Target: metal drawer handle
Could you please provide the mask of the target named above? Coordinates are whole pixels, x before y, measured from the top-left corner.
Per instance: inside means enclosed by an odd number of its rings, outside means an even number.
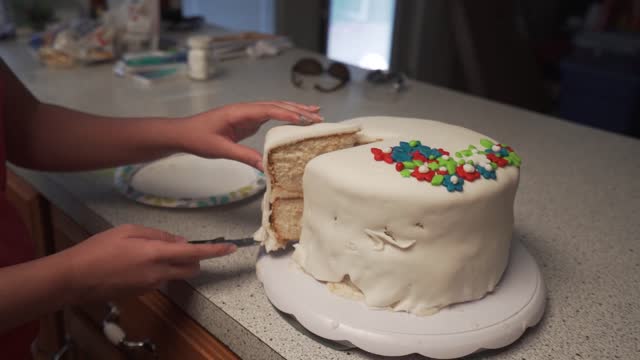
[[[67,334],[65,337],[65,342],[63,346],[52,356],[52,360],[59,360],[63,359],[67,352],[68,352],[72,350],[74,346],[74,344],[70,336]]]
[[[145,339],[141,341],[135,341],[127,340],[125,331],[117,324],[120,313],[117,307],[113,303],[108,303],[108,313],[103,321],[103,332],[105,336],[110,342],[116,346],[127,349],[148,351],[157,357],[156,346],[150,339]]]

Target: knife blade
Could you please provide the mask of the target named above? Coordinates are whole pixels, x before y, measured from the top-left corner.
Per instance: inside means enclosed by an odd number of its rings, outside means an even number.
[[[233,244],[239,247],[245,247],[259,244],[252,238],[227,239],[224,237],[218,237],[213,239],[199,240],[192,240],[188,242],[195,245],[202,244]]]

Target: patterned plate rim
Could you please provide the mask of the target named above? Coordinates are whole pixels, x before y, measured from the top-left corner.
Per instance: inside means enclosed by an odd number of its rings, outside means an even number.
[[[127,165],[116,168],[114,175],[114,184],[117,190],[126,197],[140,203],[152,206],[172,208],[199,208],[224,205],[245,199],[257,194],[266,188],[266,180],[264,174],[258,170],[254,170],[256,176],[252,182],[243,186],[238,189],[225,194],[218,194],[203,198],[181,198],[163,197],[144,193],[132,187],[131,182],[135,174],[149,163]]]

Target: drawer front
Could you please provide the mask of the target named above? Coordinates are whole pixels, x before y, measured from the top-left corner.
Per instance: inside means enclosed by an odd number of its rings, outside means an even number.
[[[239,359],[233,352],[158,291],[153,291],[142,295],[118,299],[112,302],[119,311],[119,316],[115,323],[119,325],[126,334],[126,339],[130,341],[140,341],[148,339],[156,345],[157,359],[212,360],[234,360]],[[67,331],[76,345],[77,350],[74,354],[80,358],[88,353],[92,359],[110,359],[116,357],[100,357],[89,348],[98,348],[100,353],[118,354],[135,359],[154,359],[143,350],[124,350],[111,344],[102,333],[102,325],[109,308],[106,303],[94,303],[75,306],[65,313],[65,320]],[[61,251],[89,237],[87,232],[60,210],[52,208],[52,229],[55,251]],[[82,329],[91,334],[79,333]]]
[[[176,306],[159,291],[153,291],[140,296],[124,298],[112,302],[117,308],[120,314],[117,323],[125,331],[128,340],[137,341],[148,339],[156,345],[156,351],[159,359],[175,359],[200,360],[208,359],[219,360],[234,360],[239,359],[234,353]],[[108,306],[104,304],[85,304],[78,309],[93,320],[96,324],[101,323],[108,311]]]
[[[57,252],[74,245],[90,237],[90,234],[86,231],[83,228],[67,215],[59,209],[55,207],[51,207],[51,219],[54,238],[55,250]]]
[[[49,204],[45,198],[33,187],[27,182],[18,176],[9,169],[7,169],[7,180],[6,195],[7,199],[16,210],[27,229],[36,246],[36,255],[39,257],[53,253],[53,246],[51,238],[51,230],[49,212]],[[35,348],[36,352],[35,356],[39,358],[48,358],[63,345],[63,331],[62,316],[61,312],[56,312],[45,316],[40,319],[40,329]]]
[[[47,215],[48,207],[47,201],[41,196],[39,192],[28,183],[7,168],[7,189],[6,193],[7,199],[17,211],[21,219],[27,228],[32,238],[36,243],[38,256],[42,256],[51,253],[51,249],[48,243],[47,238],[49,224]]]
[[[121,351],[109,342],[102,332],[101,327],[95,324],[92,319],[80,312],[74,309],[67,309],[64,313],[66,333],[71,340],[71,346],[63,359],[84,360],[127,360],[127,356]]]

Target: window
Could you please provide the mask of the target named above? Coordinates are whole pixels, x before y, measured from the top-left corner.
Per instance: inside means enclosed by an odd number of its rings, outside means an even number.
[[[395,9],[396,0],[331,0],[328,29],[327,56],[332,59],[369,69],[388,70],[390,61]]]
[[[214,24],[235,31],[245,31],[247,30],[268,33],[275,33],[274,0],[236,0],[232,1],[222,0],[182,0],[182,9],[186,16],[200,15],[204,17],[206,22],[210,24]]]

